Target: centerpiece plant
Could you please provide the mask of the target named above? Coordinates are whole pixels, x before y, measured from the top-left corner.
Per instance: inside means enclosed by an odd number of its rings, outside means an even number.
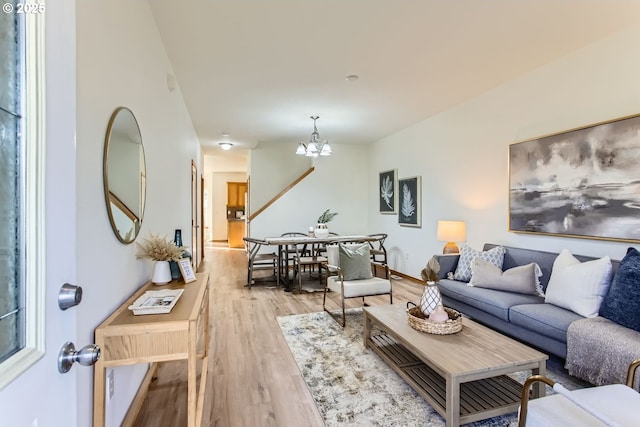
[[[330,212],[330,209],[326,209],[320,216],[317,221],[318,224],[325,224],[331,221],[334,217],[338,215],[338,213],[336,212]]]
[[[326,209],[318,218],[316,227],[314,231],[315,237],[321,238],[325,238],[329,235],[329,231],[327,225],[327,223],[331,221],[339,213],[335,212],[331,212],[330,209]]]

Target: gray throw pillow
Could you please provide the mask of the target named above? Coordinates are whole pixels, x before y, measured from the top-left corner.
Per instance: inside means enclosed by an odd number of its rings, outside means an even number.
[[[469,286],[479,287],[524,294],[538,295],[537,285],[538,281],[535,263],[514,267],[503,272],[502,270],[489,262],[479,258],[476,258]]]
[[[373,277],[371,269],[370,256],[370,247],[368,243],[352,245],[339,244],[339,253],[340,267],[342,271],[344,280],[348,280],[369,279]]]

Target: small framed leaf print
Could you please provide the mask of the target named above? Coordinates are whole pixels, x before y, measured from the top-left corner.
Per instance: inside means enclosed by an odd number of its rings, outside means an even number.
[[[392,170],[384,171],[379,173],[379,209],[382,214],[397,214],[397,170]]]
[[[178,264],[179,268],[185,284],[190,283],[196,280],[196,276],[193,270],[191,263],[191,259],[187,258],[184,258],[180,260],[179,259]]]
[[[399,179],[398,184],[399,212],[398,221],[401,226],[421,227],[421,176],[416,176],[407,178]]]

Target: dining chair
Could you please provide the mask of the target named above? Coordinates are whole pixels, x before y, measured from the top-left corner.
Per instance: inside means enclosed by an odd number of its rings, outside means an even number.
[[[362,298],[362,304],[366,306],[365,297],[381,295],[389,295],[389,304],[393,304],[392,285],[391,276],[388,271],[388,266],[385,265],[386,277],[382,278],[374,276],[371,271],[370,247],[367,242],[350,244],[338,243],[327,245],[327,263],[325,264],[328,274],[325,284],[323,300],[323,309],[331,314],[326,307],[327,292],[332,291],[340,294],[342,313],[342,327],[346,325],[345,299]],[[337,274],[332,276],[331,272]]]
[[[308,271],[311,278],[317,267],[319,280],[322,284],[322,267],[327,261],[327,257],[322,254],[322,245],[318,243],[312,243],[305,245],[295,245],[295,253],[293,257],[294,273],[294,277],[297,277],[299,290],[302,290],[302,273]]]
[[[294,260],[296,253],[296,244],[290,244],[288,245],[282,245],[280,248],[280,258],[286,273],[288,276],[289,267],[290,265],[294,266]],[[308,234],[300,232],[287,232],[281,234],[281,237],[307,237]],[[306,249],[306,244],[303,244],[300,253],[306,255],[310,252]]]
[[[250,289],[256,280],[253,277],[254,272],[261,270],[272,270],[277,286],[280,286],[280,277],[278,265],[278,256],[275,252],[271,253],[261,253],[260,251],[265,242],[258,239],[248,237],[244,237],[245,248],[247,256],[247,285]]]
[[[387,266],[387,254],[385,246],[384,248],[384,243],[388,235],[385,233],[370,234],[368,237],[375,238],[375,240],[369,240],[371,258],[374,275],[377,273],[377,266]],[[385,272],[389,271],[385,268]]]

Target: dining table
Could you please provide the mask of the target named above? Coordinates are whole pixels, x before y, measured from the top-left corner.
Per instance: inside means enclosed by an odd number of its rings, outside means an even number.
[[[285,286],[285,290],[290,290],[291,282],[289,276],[289,267],[288,263],[289,251],[292,246],[305,245],[324,244],[344,242],[371,242],[379,240],[379,237],[368,235],[353,234],[355,235],[330,235],[326,237],[304,236],[288,236],[266,237],[261,240],[263,245],[274,246],[279,247],[277,252],[280,278],[280,280]]]

